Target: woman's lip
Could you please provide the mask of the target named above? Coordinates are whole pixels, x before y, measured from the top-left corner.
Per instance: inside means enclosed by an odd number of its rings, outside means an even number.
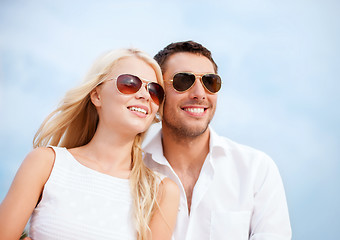
[[[132,111],[145,114],[146,116],[149,112],[149,111],[148,107],[147,107],[143,105],[133,105],[126,107],[131,111]]]

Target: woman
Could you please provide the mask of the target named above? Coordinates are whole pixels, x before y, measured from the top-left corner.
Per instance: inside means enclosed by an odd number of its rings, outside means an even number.
[[[19,239],[20,235],[31,215],[30,234],[33,240],[48,239],[170,239],[175,224],[179,199],[179,189],[175,183],[154,173],[143,165],[141,143],[144,133],[155,119],[155,115],[164,98],[163,83],[161,71],[157,63],[144,53],[134,49],[123,49],[118,51],[112,51],[99,58],[87,75],[83,84],[67,93],[58,108],[47,117],[36,134],[34,140],[34,150],[27,155],[18,171],[10,189],[0,207],[0,231],[2,239]]]

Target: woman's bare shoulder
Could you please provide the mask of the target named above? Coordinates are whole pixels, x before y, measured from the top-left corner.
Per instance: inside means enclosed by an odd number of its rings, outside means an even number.
[[[160,187],[160,191],[162,194],[162,199],[170,197],[173,199],[178,199],[180,195],[180,191],[178,186],[174,181],[169,178],[165,177],[161,182]]]
[[[55,156],[55,154],[53,149],[49,147],[38,147],[29,152],[23,162],[23,165],[29,165],[32,167],[37,167],[41,170],[43,168],[47,169],[45,170],[49,170],[53,167]]]

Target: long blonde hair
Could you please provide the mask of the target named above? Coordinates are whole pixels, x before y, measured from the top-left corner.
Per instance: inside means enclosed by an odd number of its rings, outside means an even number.
[[[89,143],[96,131],[99,118],[95,107],[90,100],[90,94],[93,89],[105,80],[107,76],[118,61],[123,58],[132,56],[141,59],[150,65],[154,69],[159,84],[164,86],[161,70],[156,61],[142,51],[135,49],[119,49],[121,50],[110,51],[97,59],[83,81],[81,85],[67,92],[58,107],[45,119],[35,135],[33,141],[33,147],[45,146],[50,145],[71,148],[78,147]],[[144,165],[141,144],[145,133],[139,133],[134,140],[131,154],[132,160],[132,168],[130,176],[130,182],[131,190],[134,201],[134,217],[138,236],[138,240],[150,239],[150,229],[148,225],[157,203],[156,198],[157,198],[159,181],[156,175]]]

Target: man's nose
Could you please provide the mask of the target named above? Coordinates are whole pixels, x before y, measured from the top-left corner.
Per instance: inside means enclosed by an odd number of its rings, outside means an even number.
[[[198,100],[204,99],[206,98],[206,94],[207,94],[205,89],[203,85],[202,84],[201,80],[201,76],[196,76],[195,82],[191,89],[189,90],[189,94],[191,98],[196,99],[200,99]]]

